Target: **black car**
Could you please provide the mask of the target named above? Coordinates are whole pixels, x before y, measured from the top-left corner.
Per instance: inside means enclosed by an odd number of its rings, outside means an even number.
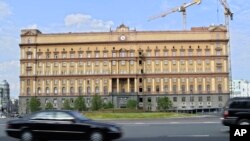
[[[116,125],[98,122],[87,118],[75,111],[57,110],[50,111],[41,111],[19,119],[11,120],[7,122],[6,132],[9,136],[20,139],[24,141],[43,140],[41,141],[50,140],[83,140],[100,141],[116,139],[120,138],[122,136],[122,132],[121,128]]]
[[[250,125],[250,98],[232,98],[231,100],[230,98],[225,106],[223,114],[222,123],[222,124],[226,126],[239,125]]]

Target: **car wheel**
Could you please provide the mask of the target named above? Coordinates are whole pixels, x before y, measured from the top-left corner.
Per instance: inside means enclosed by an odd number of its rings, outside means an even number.
[[[21,141],[33,141],[33,134],[28,130],[26,130],[22,132],[21,137]]]
[[[90,141],[104,141],[104,138],[102,133],[98,131],[95,131],[91,133],[90,137]]]
[[[250,121],[246,119],[241,119],[238,123],[238,125],[250,125]]]

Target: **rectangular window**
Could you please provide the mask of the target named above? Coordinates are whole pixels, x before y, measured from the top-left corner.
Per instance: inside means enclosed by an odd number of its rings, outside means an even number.
[[[62,56],[62,58],[66,58],[67,57],[66,53],[63,53]]]
[[[112,65],[116,65],[116,61],[112,61]]]
[[[168,60],[164,60],[164,64],[167,65],[168,64]]]
[[[147,56],[150,57],[151,56],[151,52],[147,52]]]
[[[97,66],[99,66],[99,61],[96,61],[95,64]]]
[[[158,52],[157,50],[155,53],[155,56],[159,56],[160,54],[159,50]]]
[[[131,62],[130,60],[130,65],[133,65],[134,63],[133,59]]]
[[[89,51],[87,54],[87,58],[90,58],[91,57],[91,53]]]
[[[79,58],[83,58],[83,53],[79,53]]]
[[[133,57],[134,57],[134,52],[130,52],[130,56]]]
[[[74,53],[71,53],[70,56],[70,58],[74,58]]]
[[[108,57],[108,53],[106,52],[104,52],[103,55],[103,57]]]
[[[164,56],[168,56],[168,52],[166,51],[164,51]]]
[[[113,52],[112,55],[112,57],[116,57],[116,52]]]
[[[96,58],[99,58],[99,52],[96,52],[95,55]]]

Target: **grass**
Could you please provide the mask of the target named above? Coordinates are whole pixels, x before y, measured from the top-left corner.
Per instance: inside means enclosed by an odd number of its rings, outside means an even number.
[[[94,119],[100,119],[98,120],[105,119],[125,119],[160,119],[169,118],[186,117],[191,117],[195,115],[191,114],[177,113],[159,112],[140,112],[136,113],[132,112],[124,113],[125,112],[121,113],[103,112],[85,112],[84,115],[89,118]]]

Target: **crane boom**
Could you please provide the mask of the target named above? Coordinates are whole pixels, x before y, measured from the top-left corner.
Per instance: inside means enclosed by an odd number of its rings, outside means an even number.
[[[150,17],[148,20],[149,21],[151,21],[155,19],[162,18],[172,13],[177,12],[182,12],[183,14],[183,27],[185,31],[186,27],[186,8],[187,8],[195,4],[199,5],[201,2],[201,0],[193,0],[193,1],[189,3],[185,3],[182,5],[171,9],[158,15]]]

